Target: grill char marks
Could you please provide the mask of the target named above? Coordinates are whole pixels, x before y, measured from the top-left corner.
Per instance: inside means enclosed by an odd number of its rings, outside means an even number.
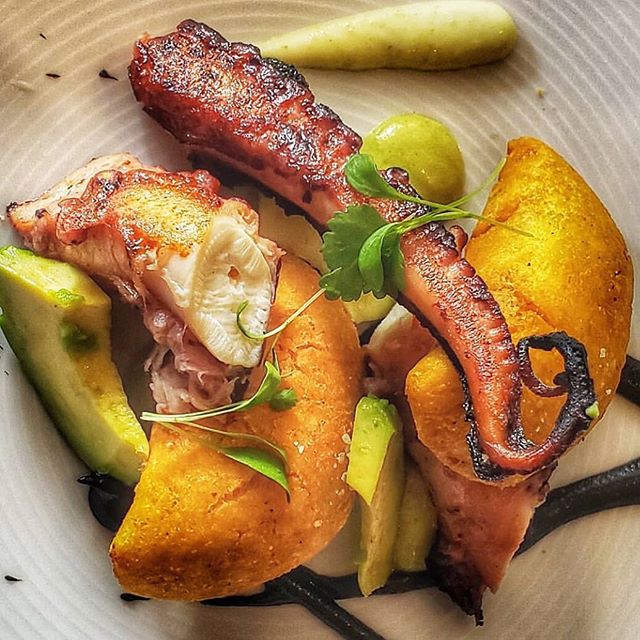
[[[130,75],[136,96],[149,114],[184,143],[205,149],[214,155],[256,172],[268,172],[282,179],[303,180],[302,199],[311,203],[314,192],[333,188],[347,158],[361,147],[361,138],[342,123],[332,110],[315,102],[304,78],[296,69],[279,61],[261,58],[258,48],[241,43],[229,43],[216,32],[199,23],[185,20],[171,36],[142,40],[136,44]],[[265,158],[265,147],[270,154]]]

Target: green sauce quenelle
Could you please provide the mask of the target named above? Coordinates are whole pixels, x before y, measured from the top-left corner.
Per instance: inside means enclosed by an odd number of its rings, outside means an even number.
[[[440,203],[449,203],[463,195],[465,176],[464,162],[457,141],[446,126],[438,121],[417,113],[409,113],[390,117],[375,127],[365,138],[361,152],[372,156],[378,168],[383,169],[394,166],[401,167],[408,171],[411,183],[424,199]]]

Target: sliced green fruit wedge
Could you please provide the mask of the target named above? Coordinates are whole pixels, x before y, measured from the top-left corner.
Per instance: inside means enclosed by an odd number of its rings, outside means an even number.
[[[395,303],[394,299],[389,296],[379,299],[375,297],[372,293],[365,293],[357,300],[344,303],[355,324],[358,324],[380,320],[387,315]]]
[[[398,519],[398,528],[394,551],[394,568],[405,572],[420,571],[426,569],[426,559],[434,539],[437,526],[436,512],[419,469],[413,461],[407,459],[405,484]]]
[[[117,370],[111,358],[110,329],[110,299],[86,274],[71,265],[37,256],[27,250],[7,246],[0,249],[0,287],[1,327],[27,376],[38,392],[49,414],[74,451],[92,470],[108,474],[130,485],[137,481],[141,467],[148,456],[148,442],[145,434],[129,405]]]
[[[402,426],[396,408],[387,401],[370,396],[362,399],[357,406],[347,474],[347,483],[360,494],[362,519],[361,526],[361,547],[362,557],[358,567],[358,583],[363,594],[368,595],[385,584],[394,567],[394,550],[400,508],[404,487],[404,460]]]

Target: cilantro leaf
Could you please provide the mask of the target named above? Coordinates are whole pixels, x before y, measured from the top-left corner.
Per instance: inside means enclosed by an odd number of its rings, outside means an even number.
[[[324,234],[322,250],[330,272],[321,278],[320,285],[329,299],[356,300],[364,293],[371,292],[379,299],[386,295],[397,296],[405,285],[404,260],[400,245],[400,236],[433,221],[441,222],[458,218],[468,218],[485,220],[491,224],[502,226],[532,238],[530,233],[513,228],[503,223],[459,208],[495,180],[504,165],[504,159],[479,188],[449,204],[437,203],[402,193],[390,185],[379,172],[372,157],[357,153],[350,157],[344,168],[346,180],[354,189],[368,197],[408,201],[430,207],[426,212],[397,222],[387,223],[374,208],[368,205],[351,206],[344,212],[338,212],[328,223],[330,231]]]
[[[383,246],[387,237],[395,233],[395,226],[390,224],[377,229],[364,243],[359,253],[358,260],[358,267],[364,284],[363,289],[364,292],[372,291],[376,297],[383,297],[384,294],[378,295],[383,290],[385,279],[385,271],[383,261]]]
[[[347,269],[342,268],[338,268],[322,276],[319,282],[325,293],[326,297],[330,300],[341,299],[345,301],[353,301],[358,299],[363,293],[361,278],[356,263]]]
[[[322,252],[328,267],[332,270],[357,262],[359,252],[363,244],[372,233],[387,224],[376,209],[368,205],[357,205],[348,207],[345,212],[339,212],[332,217],[328,224],[329,231],[324,234]]]
[[[328,267],[331,271],[323,276],[320,281],[320,285],[325,291],[325,295],[330,299],[341,298],[346,301],[357,300],[366,288],[358,267],[359,256],[363,245],[374,232],[386,224],[384,220],[373,207],[366,205],[349,206],[346,211],[337,213],[328,223],[329,231],[324,234],[322,252]]]
[[[371,292],[379,299],[388,294],[395,295],[404,287],[404,262],[400,247],[401,223],[386,223],[377,210],[368,205],[350,206],[347,211],[336,214],[329,222],[330,231],[323,235],[323,252],[328,266],[333,270],[321,278],[320,285],[325,291],[325,295],[331,299],[341,298],[346,301],[356,300],[364,293]]]
[[[367,196],[377,198],[398,199],[404,196],[390,185],[382,176],[379,172],[371,155],[357,153],[351,156],[348,160],[344,168],[345,177],[351,186],[359,192]]]
[[[405,284],[404,269],[405,265],[403,256],[400,245],[401,234],[396,227],[393,233],[388,233],[385,237],[382,248],[382,263],[385,276],[383,289],[379,292],[373,292],[376,297],[381,298],[385,295],[397,296],[399,292],[403,290]]]
[[[173,432],[183,434],[198,441],[202,444],[252,469],[278,484],[290,495],[286,473],[287,457],[285,450],[276,444],[256,434],[224,430],[194,421],[249,409],[260,404],[269,403],[274,410],[283,411],[293,407],[298,400],[294,389],[279,389],[283,377],[274,354],[274,362],[265,362],[266,373],[257,391],[249,399],[209,410],[187,414],[171,415],[143,413],[142,419],[154,421]],[[241,447],[219,447],[216,441],[196,436],[193,431],[180,428],[177,424],[218,436],[254,442],[268,449],[247,446]]]

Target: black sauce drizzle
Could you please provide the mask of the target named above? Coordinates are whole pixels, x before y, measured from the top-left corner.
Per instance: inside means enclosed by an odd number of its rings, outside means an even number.
[[[302,565],[282,577],[267,583],[263,592],[250,596],[233,596],[202,601],[202,604],[212,606],[268,606],[290,604],[299,604],[347,640],[385,640],[382,636],[340,606],[336,601],[361,596],[355,574],[339,577],[322,576]],[[624,465],[553,490],[549,494],[544,504],[537,509],[522,544],[516,554],[523,553],[557,528],[576,519],[606,510],[625,506],[640,505],[640,457]],[[100,524],[112,531],[117,530],[133,499],[133,490],[113,478],[100,474],[88,474],[77,481],[89,485],[89,502],[92,512]],[[434,586],[435,582],[428,571],[413,573],[395,572],[377,594],[396,594]],[[618,393],[640,406],[640,362],[628,355]],[[145,599],[131,594],[122,594],[121,598],[127,601]]]
[[[620,383],[616,392],[640,407],[640,361],[632,357],[627,355],[625,365],[622,372]]]
[[[629,463],[551,491],[545,503],[537,509],[523,542],[517,554],[523,553],[557,528],[576,519],[602,511],[623,506],[640,505],[640,457]],[[206,605],[225,606],[259,606],[289,604],[296,601],[282,595],[278,584],[281,578],[268,583],[262,593],[251,596],[239,596],[203,601]],[[320,583],[325,591],[334,595],[334,600],[360,597],[356,574],[336,578],[320,576],[303,567],[286,575],[300,580],[310,573],[314,578],[314,583]],[[427,571],[413,573],[394,573],[384,587],[378,590],[375,594],[396,594],[436,585]]]
[[[517,553],[523,553],[557,528],[574,520],[606,510],[625,506],[640,505],[640,457],[625,464],[607,471],[556,489],[550,492],[544,504],[536,510],[525,537]]]
[[[126,602],[143,601],[151,600],[149,599],[151,598],[140,596],[135,594],[124,592],[120,594],[121,601],[122,600]]]
[[[113,532],[117,531],[125,516],[133,500],[133,488],[126,486],[121,482],[107,475],[93,472],[78,478],[78,482],[89,486],[88,499],[90,509],[97,521],[105,528]]]

